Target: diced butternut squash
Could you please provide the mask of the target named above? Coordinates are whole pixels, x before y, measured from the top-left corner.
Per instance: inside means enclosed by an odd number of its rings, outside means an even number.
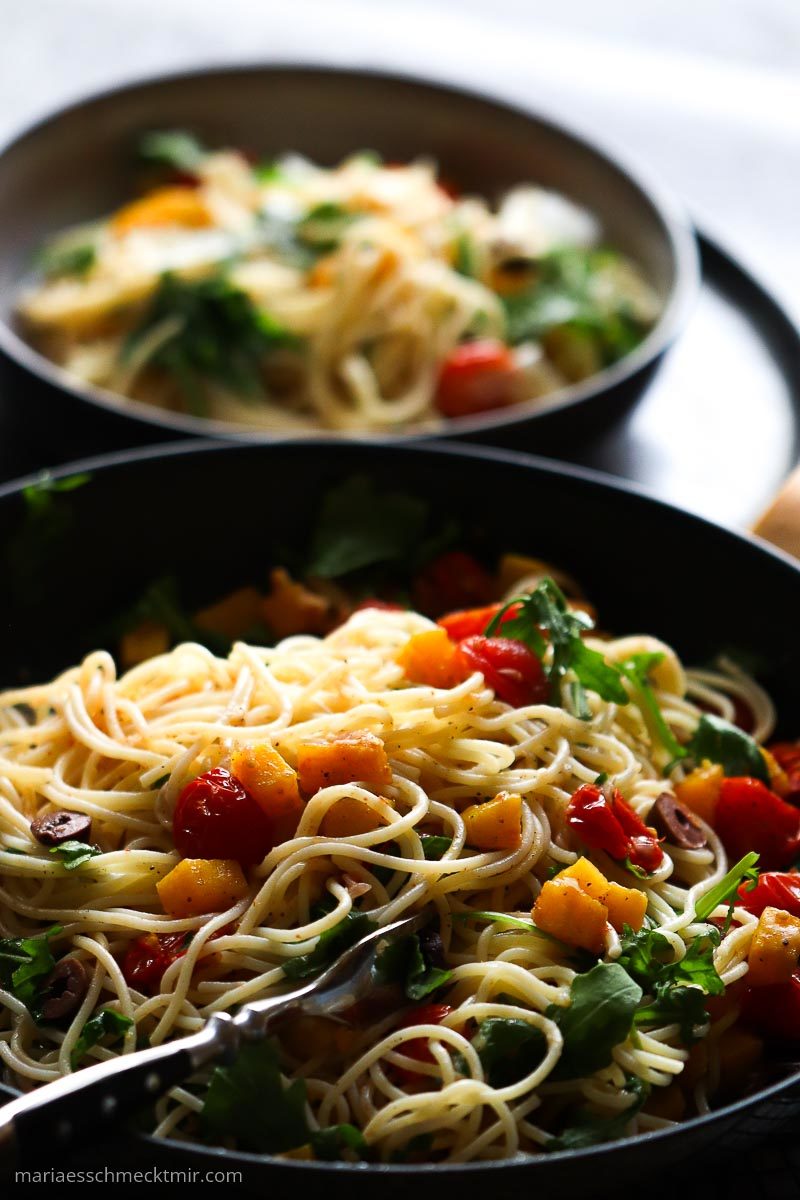
[[[311,795],[324,787],[354,782],[360,782],[377,791],[391,784],[392,776],[383,742],[371,732],[365,731],[342,734],[333,738],[303,743],[297,749],[297,769],[300,785],[305,795]]]
[[[397,660],[408,680],[414,683],[441,688],[450,688],[455,686],[465,678],[467,673],[460,664],[458,648],[443,628],[435,628],[412,636],[404,645],[397,656]]]
[[[178,918],[223,911],[236,903],[247,895],[249,888],[240,864],[234,860],[222,859],[184,859],[156,885],[158,893],[165,911]]]
[[[568,944],[584,948],[593,953],[600,953],[605,943],[607,924],[607,910],[604,905],[586,894],[575,879],[556,878],[545,883],[532,909],[532,919],[539,928]]]
[[[384,818],[366,801],[357,797],[343,797],[332,805],[323,818],[320,827],[320,832],[324,837],[345,838],[376,830],[386,823]]]
[[[212,216],[202,197],[196,189],[185,186],[170,186],[157,189],[119,209],[111,221],[112,231],[120,236],[140,228],[176,225],[188,228],[202,228],[213,224]]]
[[[569,878],[574,879],[585,893],[601,903],[605,904],[610,885],[608,880],[596,866],[587,857],[580,857],[571,865],[557,874],[556,878],[563,879]]]
[[[154,621],[147,620],[123,635],[119,644],[119,656],[122,667],[126,669],[164,653],[169,649],[170,635],[166,627]]]
[[[732,1026],[720,1037],[718,1047],[720,1088],[724,1091],[741,1091],[751,1073],[759,1063],[763,1055],[764,1043],[759,1036],[747,1029],[737,1026]]]
[[[232,592],[216,603],[197,612],[194,616],[194,623],[202,630],[219,634],[230,639],[239,638],[262,621],[263,596],[253,587],[243,587]]]
[[[293,580],[283,567],[272,570],[270,577],[271,590],[261,603],[261,611],[264,621],[279,639],[301,633],[321,634],[328,631],[331,624],[330,604],[324,597],[313,592],[302,584]]]
[[[521,822],[522,802],[520,796],[512,793],[501,792],[492,801],[471,805],[461,813],[466,827],[466,840],[469,845],[482,850],[513,850],[519,846],[521,839]]]
[[[582,856],[573,864],[559,873],[555,879],[573,879],[585,893],[605,906],[607,910],[607,919],[617,932],[621,932],[624,925],[628,923],[635,932],[642,927],[647,906],[647,896],[637,888],[628,888],[608,880],[590,860]]]
[[[757,987],[788,982],[797,969],[800,956],[800,918],[793,916],[787,912],[773,907],[766,907],[760,917],[758,925],[752,939],[748,956],[749,969],[747,979],[751,986]]]
[[[654,1087],[643,1108],[644,1113],[666,1120],[678,1122],[684,1117],[686,1110],[686,1099],[679,1082],[675,1081],[667,1087]]]
[[[704,762],[701,766],[692,771],[687,778],[676,786],[677,799],[708,824],[713,824],[714,813],[724,775],[722,765]]]
[[[236,747],[231,756],[231,773],[238,779],[259,805],[275,821],[276,844],[291,838],[295,832],[304,807],[299,791],[297,774],[271,745],[264,743]]]
[[[609,884],[609,889],[605,902],[608,912],[608,919],[613,928],[618,932],[622,932],[624,925],[628,925],[637,933],[642,927],[647,907],[647,895],[637,888],[628,888],[613,882]]]

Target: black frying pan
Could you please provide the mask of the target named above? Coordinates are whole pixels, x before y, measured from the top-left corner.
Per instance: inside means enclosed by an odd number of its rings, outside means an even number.
[[[294,150],[331,165],[358,148],[373,148],[395,162],[428,155],[459,188],[496,199],[514,184],[530,181],[562,192],[598,215],[607,239],[641,265],[664,306],[661,317],[641,345],[619,362],[583,382],[566,388],[551,406],[539,409],[532,405],[446,422],[444,434],[514,445],[519,426],[535,424],[538,447],[555,448],[561,435],[602,427],[633,401],[681,328],[698,285],[696,248],[684,215],[653,185],[645,182],[597,146],[552,121],[475,94],[419,80],[371,72],[313,67],[263,65],[201,71],[159,78],[97,95],[60,111],[20,135],[0,152],[0,352],[46,385],[38,391],[46,419],[67,423],[89,403],[94,433],[103,425],[132,445],[183,433],[267,441],[268,434],[234,434],[227,425],[127,400],[124,407],[100,389],[76,382],[32,348],[14,325],[13,311],[20,280],[30,269],[30,255],[48,234],[113,210],[135,193],[135,145],[143,130],[187,127],[212,146],[241,146],[265,156]]]
[[[2,683],[52,675],[92,645],[92,631],[157,575],[172,570],[182,579],[189,600],[202,603],[231,585],[258,579],[285,546],[304,544],[325,488],[355,473],[367,473],[381,486],[407,490],[428,500],[434,513],[459,519],[476,547],[517,550],[550,559],[579,577],[610,630],[651,632],[674,644],[686,662],[701,662],[724,647],[737,647],[763,660],[762,680],[778,702],[785,734],[800,732],[798,611],[800,607],[800,567],[787,557],[598,475],[496,451],[420,446],[371,446],[317,441],[256,447],[217,447],[207,444],[118,455],[86,464],[92,479],[84,486],[57,499],[63,515],[45,558],[14,594],[24,507],[19,484],[0,489],[0,546],[6,578],[0,610]],[[559,1195],[598,1196],[598,1186],[616,1188],[626,1179],[654,1187],[661,1171],[689,1156],[741,1150],[800,1109],[800,1078],[775,1064],[770,1085],[713,1115],[628,1142],[526,1161],[458,1167],[360,1167],[280,1161],[161,1142],[133,1134],[87,1148],[79,1160],[85,1166],[111,1163],[201,1169],[241,1168],[245,1185],[280,1198],[300,1189],[304,1197],[362,1197],[440,1199],[443,1189],[490,1189],[496,1197],[528,1197],[556,1187]]]

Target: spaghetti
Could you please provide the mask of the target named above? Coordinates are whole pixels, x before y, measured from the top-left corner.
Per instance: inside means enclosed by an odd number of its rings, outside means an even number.
[[[100,1037],[81,1051],[83,1063],[133,1051],[145,1035],[151,1045],[198,1030],[210,1015],[284,987],[287,974],[358,912],[384,925],[428,902],[436,915],[445,981],[435,994],[447,1004],[415,1006],[403,997],[343,1023],[319,1019],[282,1038],[281,1065],[286,1080],[305,1080],[309,1129],[352,1124],[372,1155],[388,1161],[409,1153],[450,1163],[542,1152],[575,1111],[589,1109],[611,1137],[661,1127],[672,1118],[641,1098],[665,1093],[686,1068],[691,1044],[678,1020],[653,1017],[629,1026],[595,1070],[564,1072],[568,1055],[577,1063],[575,1034],[558,1017],[578,1002],[574,984],[586,976],[571,947],[529,921],[548,881],[580,859],[580,846],[567,819],[575,792],[605,778],[644,821],[664,789],[668,755],[632,682],[625,682],[629,703],[611,703],[587,688],[588,713],[578,716],[552,701],[510,706],[473,669],[446,687],[414,682],[402,653],[413,640],[440,628],[414,612],[366,608],[324,638],[294,635],[270,649],[237,642],[226,659],[185,643],[118,676],[111,656],[98,651],[50,684],[8,692],[0,700],[0,809],[3,925],[9,938],[30,938],[55,924],[49,945],[83,964],[86,993],[67,1021],[37,1024],[12,987],[1,991],[0,1056],[10,1079],[25,1089],[69,1073],[88,1023],[103,1009],[128,1019],[117,1046]],[[367,731],[386,754],[390,774],[380,788],[357,778],[320,787],[305,801],[295,829],[248,872],[246,892],[220,911],[175,917],[164,911],[157,887],[178,864],[173,834],[176,806],[190,781],[230,764],[236,752],[267,744],[295,768],[306,745],[331,744]],[[730,865],[719,835],[703,821],[701,849],[663,844],[659,866],[645,876],[597,849],[590,856],[608,880],[646,897],[646,930],[659,932],[678,961],[692,955],[726,905],[698,918],[695,907],[725,877]],[[705,711],[732,719],[734,698],[747,702],[761,742],[770,735],[774,716],[765,695],[732,665],[687,677],[672,649],[650,637],[584,641],[613,666],[650,653],[654,694],[665,725],[686,744]],[[53,808],[91,817],[99,852],[72,870],[31,838],[30,819]],[[471,833],[469,807],[496,795],[521,797],[516,838],[510,848],[480,849]],[[156,1108],[157,1135],[193,1141],[201,1135],[205,1083],[200,1080],[172,1091]],[[757,917],[739,906],[709,957],[723,985],[744,977]],[[179,947],[150,991],[125,977],[132,947],[154,937]],[[488,1034],[503,1027],[537,1047],[521,1073],[499,1072],[485,1052]],[[694,1100],[707,1107],[706,1081],[719,1071],[715,1055],[737,1011],[731,1010],[698,1034],[709,1059]],[[595,963],[624,961],[625,936],[607,924]],[[332,837],[331,817],[344,804],[360,809],[363,831]],[[677,765],[671,787],[686,773]]]

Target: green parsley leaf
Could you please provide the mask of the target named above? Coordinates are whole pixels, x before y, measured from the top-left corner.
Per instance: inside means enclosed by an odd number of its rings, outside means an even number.
[[[271,1040],[244,1043],[233,1065],[214,1069],[201,1112],[201,1120],[207,1132],[217,1138],[233,1136],[242,1148],[260,1153],[280,1153],[308,1143],[310,1139],[306,1113],[306,1084],[301,1078],[285,1087],[280,1073],[276,1046]]]
[[[439,861],[450,848],[452,844],[452,838],[442,835],[421,835],[421,842],[424,856],[426,860]]]
[[[304,955],[287,960],[283,965],[283,972],[289,979],[296,980],[304,979],[316,974],[332,963],[339,955],[362,937],[379,927],[367,914],[351,909],[345,917],[334,926],[321,934],[313,950]]]
[[[406,997],[416,1002],[431,994],[449,982],[452,976],[452,970],[430,965],[426,961],[419,936],[415,934],[388,944],[376,957],[374,967],[374,975],[378,983],[402,983]]]
[[[148,361],[173,376],[180,388],[190,412],[200,416],[207,415],[208,407],[204,387],[206,380],[219,383],[242,397],[260,398],[263,393],[261,370],[264,357],[273,349],[294,344],[296,340],[268,314],[257,307],[246,293],[230,281],[223,271],[198,280],[186,280],[168,272],[164,275],[141,321],[124,342],[122,362],[130,358],[144,339],[157,327],[170,320],[175,330],[157,345]]]
[[[342,1124],[311,1132],[310,1141],[316,1159],[323,1161],[337,1161],[342,1159],[344,1151],[349,1151],[359,1159],[363,1159],[368,1151],[368,1144],[360,1130],[349,1124]]]
[[[631,1119],[637,1115],[650,1093],[650,1085],[636,1076],[627,1076],[625,1084],[625,1091],[633,1094],[635,1098],[630,1106],[614,1117],[605,1117],[584,1109],[577,1114],[573,1125],[566,1128],[560,1135],[549,1139],[544,1148],[549,1152],[579,1149],[616,1140],[623,1136]]]
[[[525,1020],[516,1018],[490,1018],[481,1022],[472,1043],[479,1056],[488,1081],[492,1087],[505,1087],[518,1081],[535,1069],[542,1059],[546,1048],[546,1039],[541,1029]]]
[[[703,714],[692,737],[686,745],[684,752],[692,757],[698,763],[706,759],[723,766],[725,776],[749,776],[759,779],[768,786],[770,782],[766,761],[758,745],[753,738],[742,730],[713,714]]]
[[[307,574],[330,578],[338,578],[360,569],[378,564],[410,564],[422,538],[428,515],[428,505],[423,501],[410,495],[396,492],[378,492],[373,482],[366,476],[356,476],[327,492],[323,501],[319,521],[312,540]]]
[[[35,258],[35,265],[49,278],[68,276],[83,277],[93,267],[97,259],[97,248],[95,242],[90,240],[86,229],[78,229],[58,236],[47,241],[38,251]]]
[[[636,1010],[642,999],[642,990],[619,963],[599,963],[588,972],[576,976],[571,985],[571,1001],[569,1006],[550,1005],[545,1014],[558,1025],[564,1038],[563,1053],[552,1075],[553,1079],[573,1078],[593,1073],[611,1063],[613,1049],[627,1038],[631,1030]]]
[[[710,917],[718,906],[727,903],[733,908],[738,901],[738,889],[744,883],[750,883],[750,891],[758,881],[757,864],[760,856],[755,852],[749,852],[733,866],[721,880],[698,900],[695,906],[695,920],[703,921]]]
[[[66,870],[75,870],[94,857],[99,855],[103,852],[96,846],[75,840],[69,840],[50,848],[49,853],[63,863]]]
[[[138,155],[143,161],[160,166],[165,166],[190,174],[195,173],[205,160],[209,152],[194,135],[182,130],[170,130],[166,131],[151,131],[142,136],[138,145]]]
[[[40,1019],[39,1003],[42,983],[55,967],[56,963],[49,945],[51,939],[61,932],[61,927],[54,925],[39,936],[28,938],[0,938],[0,983],[28,1008],[35,1021]]]
[[[88,1051],[107,1035],[113,1035],[112,1044],[120,1040],[126,1031],[133,1023],[131,1019],[115,1010],[110,1008],[103,1008],[86,1022],[71,1055],[71,1064],[74,1070],[82,1060]]]

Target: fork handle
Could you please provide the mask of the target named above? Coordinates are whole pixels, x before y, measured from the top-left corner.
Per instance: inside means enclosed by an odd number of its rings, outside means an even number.
[[[53,1157],[74,1143],[103,1137],[109,1126],[116,1125],[206,1065],[235,1054],[241,1034],[228,1013],[219,1013],[212,1017],[200,1031],[188,1037],[143,1051],[102,1062],[61,1078],[6,1105],[0,1111],[0,1163],[20,1165]]]

